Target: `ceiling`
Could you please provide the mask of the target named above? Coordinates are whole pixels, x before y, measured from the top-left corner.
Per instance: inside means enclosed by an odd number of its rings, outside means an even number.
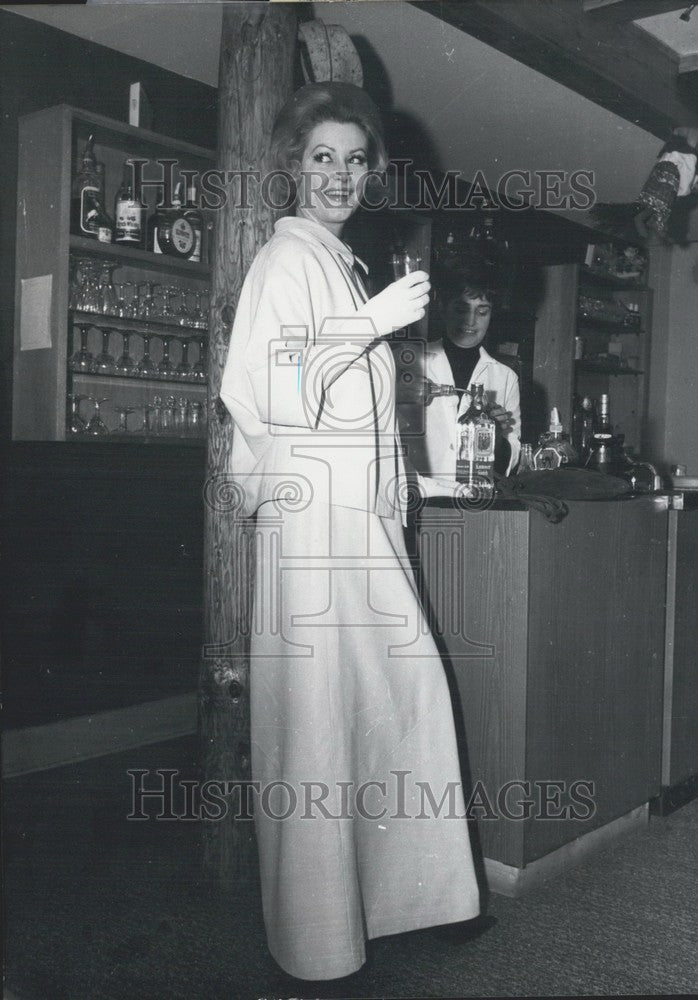
[[[481,170],[495,184],[506,170],[593,170],[598,201],[634,201],[661,144],[657,137],[515,59],[408,3],[385,1],[314,3],[315,14],[329,23],[342,24],[352,36],[366,63],[383,79],[385,102],[432,151],[434,165],[460,170],[466,178]],[[155,4],[141,1],[137,3],[89,3],[85,5],[21,6],[9,9],[211,85],[217,83],[222,4],[216,2]],[[642,26],[675,34],[675,45],[686,41],[681,31],[698,32],[698,9],[692,22],[678,22],[678,13],[648,19]],[[672,21],[670,28],[653,23]]]

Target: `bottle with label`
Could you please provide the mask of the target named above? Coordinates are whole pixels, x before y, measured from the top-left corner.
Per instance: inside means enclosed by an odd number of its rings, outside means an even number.
[[[456,477],[458,481],[490,493],[494,493],[494,468],[496,423],[486,412],[483,384],[472,384],[471,389],[471,403],[467,411],[459,418],[460,432],[460,440],[456,466]]]
[[[88,215],[94,208],[95,199],[103,200],[104,190],[104,165],[97,162],[94,152],[94,136],[90,135],[83,153],[82,164],[75,177],[73,184],[71,198],[71,231],[78,235],[94,239],[99,237],[94,220],[88,221]]]
[[[91,199],[91,206],[88,210],[86,220],[87,224],[94,229],[97,240],[103,243],[111,243],[113,236],[113,222],[106,212],[100,197],[96,196]]]
[[[196,262],[202,261],[203,244],[204,224],[203,216],[198,206],[196,187],[193,181],[188,187],[184,215],[194,230],[195,242],[193,251],[189,256],[189,260]]]
[[[127,159],[124,163],[122,181],[115,198],[114,227],[114,243],[135,247],[142,247],[144,238],[144,225],[145,207],[140,198],[140,193],[136,188],[134,175],[133,162]]]
[[[618,473],[621,466],[621,451],[617,440],[614,436],[610,416],[608,394],[602,394],[599,399],[598,416],[591,439],[589,454],[585,463],[587,468],[612,474]]]
[[[533,456],[534,468],[538,470],[549,470],[557,468],[563,465],[576,465],[578,461],[578,456],[568,438],[564,433],[558,410],[555,406],[551,411],[550,416],[549,430],[540,436],[539,445]]]
[[[182,183],[180,182],[176,185],[172,203],[172,209],[163,214],[157,230],[157,240],[161,252],[184,259],[190,258],[196,247],[196,238],[194,229],[190,221],[186,216],[182,204]]]

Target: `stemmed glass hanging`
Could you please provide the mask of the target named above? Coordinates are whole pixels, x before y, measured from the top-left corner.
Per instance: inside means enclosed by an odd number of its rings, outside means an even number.
[[[172,374],[172,365],[169,352],[170,348],[171,337],[166,335],[160,338],[162,342],[162,358],[157,368],[158,376],[165,379],[170,377]]]
[[[130,331],[122,331],[123,346],[122,353],[116,362],[116,372],[121,375],[129,376],[134,374],[136,370],[136,362],[130,354]]]
[[[114,373],[116,363],[114,357],[110,354],[109,347],[110,336],[113,331],[109,328],[102,329],[102,352],[96,357],[94,370],[100,374],[106,375]]]
[[[188,355],[190,340],[193,338],[183,338],[181,342],[181,359],[175,371],[176,376],[180,379],[185,380],[191,377],[192,371],[188,361]]]
[[[100,409],[101,404],[108,401],[108,397],[98,398],[90,396],[89,399],[93,402],[94,408],[94,412],[87,425],[87,433],[96,436],[103,436],[109,434],[109,430],[102,418]]]
[[[97,281],[96,268],[96,262],[82,259],[79,266],[83,276],[79,294],[76,301],[76,310],[84,312],[97,313],[100,311],[99,304],[99,286]]]
[[[72,371],[85,373],[93,371],[94,365],[94,355],[88,350],[87,341],[90,328],[90,324],[81,324],[75,324],[74,330],[76,328],[80,330],[81,342],[80,348],[71,356],[69,364]]]
[[[206,339],[202,337],[198,338],[195,338],[199,349],[199,354],[197,360],[192,366],[192,374],[199,382],[205,382],[207,377],[205,348]]]
[[[143,354],[137,366],[137,372],[140,377],[147,378],[153,378],[157,377],[157,369],[153,360],[150,354],[150,345],[151,335],[147,334],[142,334],[143,344]]]
[[[119,424],[116,433],[121,434],[127,434],[131,433],[128,427],[127,421],[130,414],[134,412],[135,407],[131,406],[120,406],[115,408],[119,418]]]
[[[68,399],[71,405],[67,426],[68,433],[73,436],[86,433],[87,425],[80,412],[80,403],[85,399],[90,398],[89,396],[80,394],[68,394]]]

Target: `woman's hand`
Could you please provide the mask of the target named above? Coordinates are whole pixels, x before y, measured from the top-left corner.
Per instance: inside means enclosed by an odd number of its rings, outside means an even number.
[[[382,337],[418,321],[424,317],[431,287],[428,274],[424,271],[416,271],[402,277],[388,286],[361,306],[358,311],[358,315],[369,317],[373,323],[378,337]]]

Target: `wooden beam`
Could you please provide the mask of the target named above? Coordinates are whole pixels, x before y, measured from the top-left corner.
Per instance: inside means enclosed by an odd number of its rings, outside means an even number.
[[[218,395],[227,354],[232,322],[244,277],[258,250],[271,237],[276,214],[251,184],[249,191],[257,193],[248,206],[232,195],[216,213],[216,234],[213,264],[209,332],[209,407],[204,546],[205,630],[199,690],[199,715],[204,779],[242,783],[250,780],[249,684],[248,628],[253,561],[251,524],[241,518],[231,479],[232,421]],[[297,24],[292,4],[254,3],[224,4],[219,75],[218,168],[224,171],[260,170],[262,177],[270,170],[268,146],[274,119],[292,91]],[[249,877],[254,872],[252,823],[248,820],[234,820],[235,806],[233,802],[225,818],[204,825],[204,866],[208,873],[220,880]]]
[[[674,11],[681,12],[690,5],[683,0],[640,0],[613,0],[602,4],[591,0],[584,0],[583,10],[595,19],[616,23],[633,21]]]
[[[665,139],[676,126],[698,124],[698,105],[684,97],[677,85],[677,61],[649,35],[632,24],[609,23],[587,15],[579,4],[563,0],[441,0],[437,3],[423,0],[412,0],[414,5],[557,81],[612,112]]]

